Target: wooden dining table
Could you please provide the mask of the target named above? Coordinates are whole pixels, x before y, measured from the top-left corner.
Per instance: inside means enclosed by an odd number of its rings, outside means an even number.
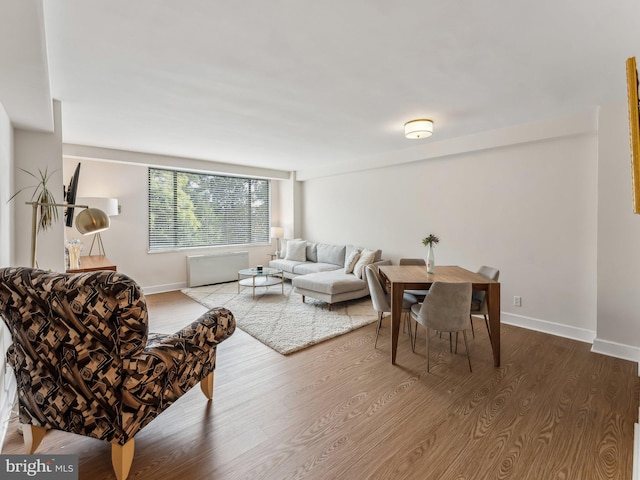
[[[406,289],[417,290],[426,290],[436,281],[445,282],[471,282],[473,290],[482,290],[486,291],[491,344],[495,367],[500,366],[500,283],[477,273],[470,271],[458,266],[436,266],[433,274],[428,274],[425,266],[403,265],[384,265],[379,267],[381,277],[391,285],[391,326],[392,334],[391,363],[395,365],[403,302],[403,294]]]

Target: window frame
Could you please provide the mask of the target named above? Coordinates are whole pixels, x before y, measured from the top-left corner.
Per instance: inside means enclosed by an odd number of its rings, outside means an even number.
[[[272,182],[269,178],[224,174],[216,172],[187,170],[168,167],[148,167],[147,176],[147,252],[151,254],[182,251],[184,250],[224,248],[235,247],[269,246],[271,242],[270,233],[272,210]],[[232,243],[214,243],[198,245],[180,245],[180,240],[179,226],[174,225],[173,233],[174,239],[171,245],[160,246],[152,244],[153,237],[152,230],[152,217],[154,205],[152,198],[152,171],[169,172],[173,177],[172,187],[174,195],[170,201],[174,209],[172,213],[176,224],[179,213],[178,199],[176,193],[178,186],[178,178],[180,174],[211,177],[218,177],[222,179],[236,179],[242,182],[249,182],[248,194],[251,195],[252,190],[251,185],[255,182],[266,182],[267,195],[265,199],[267,203],[266,222],[264,226],[264,238],[256,241]],[[251,219],[248,223],[248,228],[251,228]],[[251,237],[253,232],[248,232]],[[252,218],[250,213],[248,218]]]

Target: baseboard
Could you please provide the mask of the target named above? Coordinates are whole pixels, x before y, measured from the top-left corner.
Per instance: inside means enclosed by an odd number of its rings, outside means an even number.
[[[528,329],[563,337],[588,343],[593,343],[596,336],[596,332],[591,330],[584,329],[533,318],[501,312],[501,323],[512,325]]]
[[[592,352],[639,363],[638,368],[638,376],[640,376],[640,347],[632,346],[596,338],[596,332],[589,330],[565,325],[528,317],[511,314],[502,312],[501,315],[501,323],[507,324],[555,335],[592,344]]]
[[[593,342],[592,352],[602,354],[635,362],[639,362],[640,358],[640,348],[596,338]],[[640,377],[640,369],[638,373]]]
[[[185,280],[185,282],[181,282],[172,284],[161,285],[142,287],[143,292],[145,295],[158,293],[162,293],[179,290],[187,288],[187,284]]]
[[[11,370],[10,372],[11,376],[6,390],[5,391],[6,395],[0,397],[2,401],[0,405],[0,452],[1,452],[8,426],[16,393],[16,381]],[[4,385],[2,387],[4,390]]]

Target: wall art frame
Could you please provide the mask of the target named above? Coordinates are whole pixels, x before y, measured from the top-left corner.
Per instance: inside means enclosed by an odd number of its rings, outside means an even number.
[[[635,56],[627,59],[626,65],[628,100],[629,125],[630,131],[631,168],[632,178],[633,212],[640,215],[640,119],[638,87],[638,75]]]

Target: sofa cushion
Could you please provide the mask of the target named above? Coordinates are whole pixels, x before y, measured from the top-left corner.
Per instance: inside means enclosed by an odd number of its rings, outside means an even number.
[[[306,255],[307,261],[313,262],[317,262],[317,243],[307,242]]]
[[[333,264],[326,263],[310,262],[307,262],[298,264],[293,267],[293,273],[300,275],[329,271],[339,269],[339,267]]]
[[[353,274],[345,274],[341,268],[337,270],[329,271],[299,276],[292,279],[292,286],[311,291],[332,295],[361,290],[367,287],[364,280],[356,278]]]
[[[294,241],[289,241],[287,244],[287,249],[285,257],[285,260],[290,260],[303,262],[307,260],[306,256],[306,252],[307,242],[303,241],[296,240]]]
[[[317,248],[317,261],[321,263],[329,263],[343,267],[345,259],[345,252],[346,248],[345,245],[332,245],[328,244],[318,243]]]
[[[294,273],[294,268],[299,265],[302,265],[306,262],[301,262],[297,261],[282,259],[274,259],[269,262],[269,267],[280,269],[286,272]]]

